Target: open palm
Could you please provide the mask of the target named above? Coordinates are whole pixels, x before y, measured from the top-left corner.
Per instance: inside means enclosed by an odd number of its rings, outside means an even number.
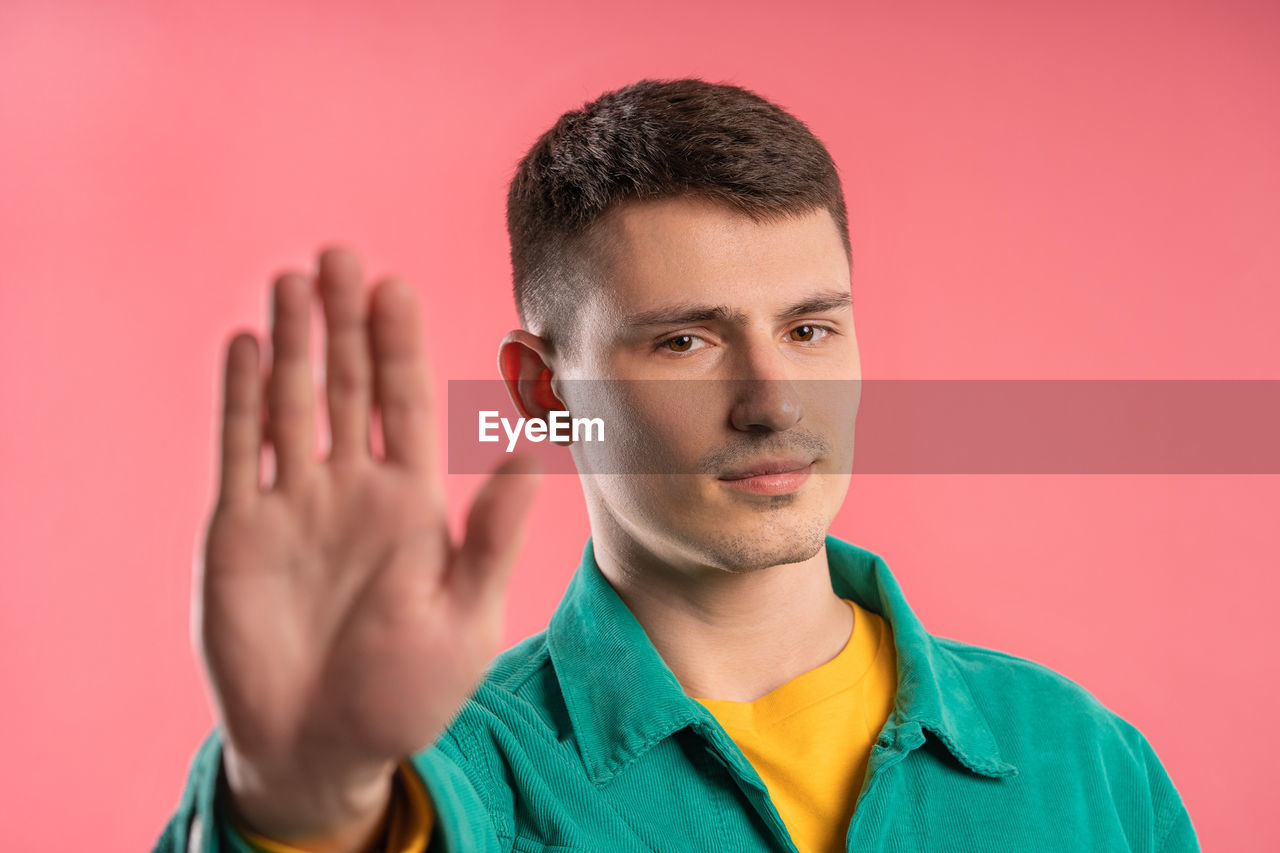
[[[398,759],[432,744],[473,690],[498,647],[506,585],[536,481],[527,458],[514,458],[496,472],[474,500],[461,543],[451,540],[441,479],[435,464],[435,416],[413,289],[402,280],[388,277],[367,293],[357,256],[335,246],[321,253],[317,279],[286,272],[273,283],[272,367],[264,390],[256,338],[245,333],[231,338],[226,357],[220,492],[205,538],[200,585],[200,640],[218,704],[232,787],[292,792],[276,801],[302,827],[319,830],[325,817],[304,813],[331,800],[354,809],[360,786],[383,782]],[[309,341],[311,303],[317,294],[323,305],[326,333],[326,389],[331,448],[326,460],[316,458],[314,390]],[[260,461],[265,440],[275,457],[275,483],[263,484]],[[381,421],[385,458],[377,458],[370,449],[373,412]],[[257,804],[259,822],[280,822],[271,809]]]

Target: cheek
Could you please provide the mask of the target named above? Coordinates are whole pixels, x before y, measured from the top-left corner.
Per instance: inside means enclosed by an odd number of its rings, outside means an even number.
[[[804,417],[795,428],[800,431],[811,432],[821,436],[828,442],[833,452],[840,450],[843,446],[852,444],[857,414],[861,398],[861,381],[857,379],[818,379],[795,382],[793,385],[803,407]]]
[[[584,447],[583,451],[598,473],[689,474],[697,472],[699,459],[705,454],[714,438],[716,409],[707,399],[705,383],[668,380],[612,380],[596,382],[589,408],[606,423],[606,442],[595,447]]]

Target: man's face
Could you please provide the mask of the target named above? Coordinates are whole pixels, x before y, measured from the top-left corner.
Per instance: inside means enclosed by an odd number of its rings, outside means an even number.
[[[826,209],[765,225],[705,200],[673,199],[630,204],[612,211],[604,223],[610,247],[599,285],[581,306],[576,325],[582,355],[558,375],[573,380],[562,387],[570,411],[604,419],[605,443],[575,442],[573,449],[594,522],[616,525],[641,548],[672,566],[708,566],[742,572],[807,559],[817,553],[848,488],[861,371],[850,300],[850,268],[840,235]],[[802,471],[743,478],[769,466]]]

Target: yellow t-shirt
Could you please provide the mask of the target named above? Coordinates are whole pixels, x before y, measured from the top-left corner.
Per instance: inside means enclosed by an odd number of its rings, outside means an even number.
[[[800,853],[844,853],[845,836],[866,772],[870,751],[893,707],[897,682],[896,656],[890,626],[879,614],[866,610],[850,599],[844,599],[854,611],[854,627],[844,649],[832,660],[797,677],[751,703],[697,698],[718,720],[765,782],[772,800]],[[388,815],[388,832],[373,850],[388,853],[424,853],[435,820],[430,799],[415,771],[406,763],[401,765],[397,790]],[[260,853],[307,853],[254,833],[233,819],[236,830]]]
[[[870,751],[892,710],[897,684],[896,656],[890,626],[880,615],[862,608],[852,600],[844,599],[854,611],[854,626],[847,644],[834,659],[797,677],[752,702],[697,699],[712,712],[765,782],[771,799],[800,853],[844,853],[846,834],[866,773]]]

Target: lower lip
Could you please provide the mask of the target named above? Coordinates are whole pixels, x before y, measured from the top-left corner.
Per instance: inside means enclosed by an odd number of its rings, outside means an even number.
[[[760,475],[739,479],[721,479],[721,483],[734,490],[761,495],[777,495],[790,493],[796,491],[808,480],[813,467],[812,463],[803,469],[787,472]]]

